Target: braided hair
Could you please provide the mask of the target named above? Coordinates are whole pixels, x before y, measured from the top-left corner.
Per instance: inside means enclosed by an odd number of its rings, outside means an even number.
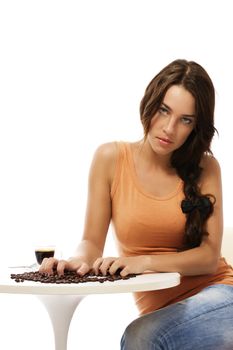
[[[184,184],[183,191],[185,197],[181,204],[181,208],[186,217],[184,240],[184,244],[182,250],[199,246],[204,235],[209,235],[206,231],[206,221],[213,211],[215,199],[211,194],[201,194],[198,184],[202,171],[200,164],[203,154],[208,154],[213,156],[210,146],[214,135],[217,130],[214,126],[215,90],[212,82],[208,74],[203,67],[195,62],[179,59],[170,63],[157,74],[152,80],[147,87],[144,96],[141,101],[140,108],[140,116],[144,131],[145,139],[149,131],[151,120],[160,107],[167,91],[171,86],[176,85],[182,86],[191,93],[195,100],[195,107],[196,123],[194,128],[187,139],[181,147],[173,152],[171,159],[171,166],[176,169],[178,176],[182,179]]]

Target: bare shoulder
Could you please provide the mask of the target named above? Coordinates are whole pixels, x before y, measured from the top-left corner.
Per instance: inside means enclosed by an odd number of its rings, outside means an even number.
[[[206,154],[206,155],[203,156],[202,160],[200,165],[201,165],[204,174],[207,173],[214,173],[219,174],[221,171],[220,165],[218,161],[214,156]]]
[[[220,165],[218,161],[214,156],[210,155],[204,155],[200,164],[203,170],[202,169],[201,182],[201,187],[206,186],[204,187],[208,187],[215,184],[215,186],[219,186],[221,183],[221,169]]]
[[[117,146],[116,142],[108,142],[110,143],[106,143],[99,145],[95,152],[94,157],[101,161],[103,161],[109,163],[109,165],[113,162],[115,162],[117,155]]]
[[[93,168],[95,169],[95,173],[101,173],[104,178],[111,182],[113,178],[114,174],[117,157],[117,143],[115,142],[108,142],[110,143],[106,143],[99,145],[94,154],[92,165],[92,170]]]

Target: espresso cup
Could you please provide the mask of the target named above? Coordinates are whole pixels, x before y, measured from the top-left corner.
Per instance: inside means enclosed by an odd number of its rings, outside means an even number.
[[[51,245],[46,246],[40,245],[42,246],[37,246],[35,249],[35,256],[38,264],[41,265],[42,262],[44,258],[47,258],[54,257],[55,253],[55,246]]]

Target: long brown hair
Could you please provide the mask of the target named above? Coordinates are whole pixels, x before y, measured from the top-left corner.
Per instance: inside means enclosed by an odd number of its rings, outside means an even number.
[[[186,220],[184,242],[184,248],[192,248],[200,245],[203,235],[207,235],[205,227],[207,218],[212,214],[214,204],[210,199],[211,195],[201,194],[198,184],[202,170],[200,166],[200,162],[204,154],[208,154],[213,155],[210,146],[215,132],[217,131],[214,125],[215,91],[212,81],[208,74],[202,66],[193,61],[179,59],[170,63],[157,74],[148,85],[140,105],[140,115],[145,137],[146,137],[149,131],[151,120],[160,107],[167,91],[172,85],[181,85],[192,94],[195,100],[195,107],[196,123],[195,127],[183,145],[172,153],[171,163],[184,183],[184,193],[185,199],[181,202],[181,207],[186,216]]]

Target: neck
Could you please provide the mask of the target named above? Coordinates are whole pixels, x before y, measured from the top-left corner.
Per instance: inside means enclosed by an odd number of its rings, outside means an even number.
[[[171,154],[165,155],[161,155],[154,152],[149,143],[148,140],[142,140],[137,143],[137,154],[140,159],[141,163],[142,162],[146,164],[148,168],[153,168],[160,169],[167,172],[168,171],[174,171],[174,170],[171,166],[170,162]]]

